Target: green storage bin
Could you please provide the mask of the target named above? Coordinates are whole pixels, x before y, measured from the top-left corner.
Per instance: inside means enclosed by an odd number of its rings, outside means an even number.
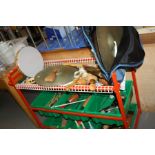
[[[113,112],[108,113],[100,112],[103,110],[107,107],[111,106],[115,99],[115,97],[108,94],[94,94],[91,99],[89,103],[87,105],[84,110],[85,112],[86,113],[98,115],[114,116],[120,117],[118,116],[120,116],[120,114],[117,109],[114,109]],[[99,123],[106,124],[110,125],[118,123],[118,125],[119,125],[118,121],[112,120],[102,119],[96,118],[92,118],[92,119],[95,123]],[[120,122],[121,124],[121,121]]]
[[[93,122],[90,118],[88,121],[81,121],[83,122],[79,125],[77,125],[76,120],[74,120],[70,119],[70,121],[69,119],[67,125],[63,128],[66,129],[70,128],[73,129],[101,129],[102,125],[103,124]]]
[[[88,129],[101,129],[102,128],[102,124],[100,123],[95,123],[92,119],[88,120],[90,121],[84,122],[83,123],[87,130]]]
[[[50,117],[44,121],[43,124],[46,126],[53,128],[60,128],[61,126],[62,121],[62,117]]]
[[[89,102],[85,108],[84,107],[84,112],[97,112],[102,110],[106,108],[111,106],[115,99],[114,95],[104,94],[96,94],[92,95],[92,96]]]
[[[77,125],[76,120],[68,119],[67,118],[67,122],[66,126],[62,127],[62,129],[82,129],[82,126],[81,125]]]
[[[60,117],[54,118],[56,117],[50,117],[46,119],[43,123],[44,125],[52,128],[63,129],[81,129],[82,127],[81,126],[77,126],[74,120],[68,119],[66,121],[66,125],[63,125],[63,119],[65,118]]]
[[[32,103],[31,106],[34,108],[38,108],[51,109],[48,105],[49,101],[53,98],[55,94],[58,94],[58,92],[56,92],[44,91],[40,93],[35,99]],[[57,113],[51,113],[42,111],[38,111],[38,112],[41,116],[50,117],[48,116],[52,117],[54,116],[57,117],[61,115]]]
[[[34,108],[42,108],[50,110],[52,109],[64,111],[81,112],[82,112],[82,106],[84,102],[77,103],[65,106],[64,108],[58,107],[59,108],[54,108],[54,106],[58,106],[62,104],[68,103],[69,102],[68,99],[71,98],[69,97],[75,93],[67,92],[63,92],[61,97],[59,99],[54,105],[53,108],[48,106],[48,104],[52,98],[53,98],[55,94],[58,94],[58,92],[41,92],[37,97],[32,103],[31,106]],[[38,111],[38,113],[42,116],[49,117],[53,117],[53,116],[57,117],[61,115],[62,114],[57,113],[49,112]],[[63,116],[67,119],[80,120],[86,121],[90,118],[85,117],[69,115],[68,116],[67,114]],[[83,100],[87,98],[90,94],[86,93],[80,93],[79,95],[79,99],[77,101]]]
[[[87,99],[91,94],[91,97],[88,103],[84,109],[83,106],[82,106],[84,102],[72,104],[73,105],[68,105],[64,107],[57,107],[53,108],[48,106],[49,101],[54,97],[54,95],[60,93],[58,92],[48,92],[42,91],[32,103],[32,107],[36,108],[53,109],[68,112],[75,112],[93,114],[100,115],[113,116],[120,117],[121,115],[118,108],[113,109],[113,111],[106,113],[101,112],[102,109],[109,107],[112,105],[115,99],[115,97],[111,97],[111,95],[102,93],[98,94],[100,93],[78,93],[80,97],[79,97],[78,101],[80,100]],[[128,112],[131,100],[132,92],[132,81],[126,81],[126,89],[125,91],[121,91],[121,95],[125,97],[124,104],[124,106],[126,113]],[[94,123],[111,125],[115,124],[119,126],[122,125],[122,121],[109,120],[103,119],[93,118],[91,119],[95,122]],[[75,93],[67,92],[62,92],[62,96],[59,99],[54,105],[54,106],[58,106],[68,102],[69,97]],[[65,114],[62,116],[66,119],[77,120],[83,120],[81,121],[86,122],[90,119],[89,117],[75,116],[73,115]],[[62,115],[57,113],[47,112],[39,111],[39,114],[43,116],[50,117],[58,117]]]
[[[85,113],[95,114],[98,115],[113,116],[117,117],[121,117],[121,116],[120,112],[118,108],[113,109],[112,111],[108,113],[102,112],[100,111],[106,107],[110,106],[114,101],[115,98],[110,97],[110,95],[108,94],[94,94],[92,97],[92,98],[85,108]],[[132,85],[133,85],[132,81],[126,81],[126,89],[125,91],[121,91],[121,95],[125,97],[124,102],[124,106],[126,114],[127,113],[129,109],[130,101],[131,103],[132,93]],[[122,121],[108,120],[106,119],[92,118],[94,122],[99,123],[110,125],[115,125],[119,126],[123,124]]]
[[[68,119],[66,119],[66,124],[64,125],[63,126],[63,122],[62,122],[64,118],[60,117],[54,118],[56,117],[50,117],[46,119],[43,123],[44,125],[52,128],[63,129],[85,129],[83,128],[88,129],[101,129],[102,125],[103,124],[96,123],[91,120],[91,119],[86,122],[82,122],[83,124],[84,125],[79,124],[81,125],[77,125],[76,120]]]
[[[82,125],[78,125],[74,122],[77,121],[72,119],[67,119],[67,121],[66,125],[62,126],[62,120],[65,119],[61,116],[57,117],[49,117],[42,123],[45,125],[52,128],[63,129],[83,129],[83,126]],[[123,122],[120,123],[120,120],[119,123],[117,123],[115,122],[110,124],[108,120],[108,122],[105,121],[104,123],[95,123],[97,122],[92,119],[87,120],[89,121],[84,121],[82,122],[83,124],[86,129],[101,129],[104,124],[113,125],[122,126],[123,124]],[[129,107],[129,109],[128,113],[132,112],[133,113],[132,120],[130,126],[130,128],[133,128],[134,126],[137,114],[137,104],[135,103],[131,103]]]
[[[69,105],[66,106],[62,108],[63,107],[57,107],[53,109],[60,110],[68,112],[83,112],[83,108],[82,106],[84,102],[84,101],[81,102]],[[71,93],[67,92],[69,93],[65,93],[55,105],[55,106],[59,106],[65,103],[68,103],[68,99],[75,93]],[[63,115],[65,119],[79,120],[86,121],[90,118],[87,117],[77,116],[66,114]],[[77,101],[83,100],[88,98],[91,94],[85,93],[81,93],[80,92],[79,97]]]

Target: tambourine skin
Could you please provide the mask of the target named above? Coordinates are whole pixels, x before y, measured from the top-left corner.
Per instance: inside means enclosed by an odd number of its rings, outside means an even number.
[[[29,46],[22,48],[17,54],[16,59],[16,63],[23,74],[27,76],[28,77],[33,77],[39,72],[44,69],[44,62],[42,57],[40,53],[36,48]]]

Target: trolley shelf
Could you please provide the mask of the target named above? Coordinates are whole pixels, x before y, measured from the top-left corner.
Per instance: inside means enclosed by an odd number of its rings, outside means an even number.
[[[114,89],[113,90],[113,86],[97,86],[95,91],[91,91],[89,87],[89,84],[88,86],[86,85],[76,85],[72,87],[68,90],[67,90],[65,86],[55,86],[49,87],[41,86],[37,84],[17,84],[15,85],[16,89],[32,90],[43,91],[64,91],[79,92],[91,92],[104,93],[102,92],[107,93],[113,93]]]
[[[80,103],[76,103],[65,107],[61,107],[62,104],[67,103],[68,99],[73,93],[66,92],[61,94],[56,92],[41,92],[39,96],[33,101],[31,105],[33,109],[34,110],[38,111],[40,115],[48,117],[58,117],[62,115],[66,119],[77,120],[88,121],[92,114],[95,117],[95,115],[101,116],[114,117],[120,117],[121,115],[119,110],[118,107],[115,108],[109,112],[107,112],[101,111],[108,108],[117,103],[115,103],[116,99],[114,95],[104,94],[79,93],[79,97],[80,96],[78,100],[83,100],[91,96],[90,100],[89,101],[86,106],[87,107],[83,107],[83,103],[84,101]],[[124,107],[126,114],[128,113],[129,109],[130,102],[132,97],[132,81],[127,81],[126,84],[126,89],[125,91],[121,91],[121,94],[124,99]],[[118,125],[118,126],[122,124],[122,121],[108,120],[103,119],[101,118],[92,118],[93,121],[97,123],[103,123],[111,125],[114,124]],[[53,96],[57,95],[57,93],[61,95],[60,99],[56,102],[53,107],[49,107],[50,100],[52,100]],[[84,112],[87,115],[83,116]],[[57,107],[53,108],[55,107],[54,106],[59,106]]]
[[[137,127],[141,111],[140,101],[139,97],[137,84],[136,80],[135,69],[132,70],[132,77],[133,81],[126,81],[125,91],[120,90],[120,85],[117,80],[115,71],[112,75],[113,86],[97,86],[95,91],[91,91],[89,88],[89,85],[76,85],[72,87],[68,90],[65,86],[47,87],[41,86],[37,84],[25,84],[23,80],[25,78],[16,65],[15,69],[12,69],[8,75],[9,85],[13,86],[17,92],[40,128],[97,128],[95,129],[102,128],[103,124],[110,125],[114,125],[117,127],[123,126],[125,128]],[[77,59],[73,59],[57,60],[53,61],[49,60],[44,62],[45,68],[51,65],[61,65],[65,63],[95,64],[96,63],[94,58],[79,58]],[[90,96],[88,103],[84,105],[84,101],[78,104],[76,103],[71,105],[63,106],[61,105],[69,102],[67,102],[71,94],[76,93],[76,92],[80,95],[79,100],[86,100]],[[23,94],[21,90],[25,89],[28,90],[40,91],[39,95],[35,99],[31,105],[27,100]],[[62,95],[55,103],[55,107],[49,106],[49,101],[58,93]],[[133,93],[132,87],[134,86],[136,101],[137,103],[132,104],[131,100]],[[36,114],[37,111],[41,116],[45,116],[47,118],[43,123]],[[132,114],[132,119],[128,120],[128,116]],[[115,107],[109,111],[106,109],[112,108],[110,107]],[[68,121],[64,123],[64,119]]]
[[[63,91],[80,92],[87,92],[108,93],[113,93],[114,89],[114,87],[112,86],[96,86],[96,90],[95,91],[91,91],[89,85],[76,85],[72,87],[69,90],[65,87],[67,86],[48,86],[50,87],[43,86],[36,84],[28,84],[24,83],[25,78],[22,82],[21,79],[19,83],[12,81],[11,85],[15,85],[16,89],[30,90],[43,91]],[[49,66],[59,66],[65,64],[63,63],[80,64],[95,64],[95,58],[76,58],[74,59],[53,60],[48,60],[44,61],[44,64],[45,68]],[[21,75],[20,74],[17,70],[15,72],[11,71],[10,75],[12,80],[15,76],[16,78]]]
[[[43,123],[45,127],[46,126],[48,128],[66,129],[71,129],[69,128],[74,129],[100,129],[102,128],[104,124],[100,123],[96,123],[92,118],[90,118],[86,121],[78,121],[70,119],[66,119],[62,116],[58,116],[60,117],[51,117],[47,118]],[[138,111],[137,104],[135,103],[131,103],[129,106],[129,110],[127,116],[127,117],[129,124],[129,128],[133,128],[135,123],[136,116]],[[114,128],[118,128],[118,127],[122,128],[122,123],[119,123],[117,126],[116,124]]]

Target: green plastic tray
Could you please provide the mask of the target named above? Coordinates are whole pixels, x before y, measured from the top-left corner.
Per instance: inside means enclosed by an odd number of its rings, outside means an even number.
[[[71,95],[73,95],[73,93],[68,93],[70,92],[63,93],[63,94],[59,100],[55,103],[53,107],[50,107],[48,105],[49,102],[52,98],[56,92],[42,92],[33,102],[31,106],[35,108],[53,109],[58,110],[69,112],[74,112],[85,113],[85,109],[87,109],[82,106],[84,102],[85,101],[82,101],[82,102],[69,105],[66,106],[62,108],[63,107],[54,107],[55,106],[59,106],[65,103],[68,103],[68,100]],[[113,102],[115,98],[113,95],[113,98],[110,98],[109,95],[101,94],[97,94],[80,93],[79,96],[80,96],[78,100],[76,101],[78,101],[86,99],[91,95],[91,97],[89,101],[87,105],[89,105],[89,102],[93,102],[98,103],[96,107],[97,108],[105,108],[110,106]],[[86,121],[90,118],[89,117],[75,116],[67,114],[65,114],[63,115],[65,119],[69,119],[78,120]],[[57,117],[61,114],[54,113],[42,112],[44,111],[39,111],[39,114],[43,116],[53,116]],[[90,108],[91,110],[91,107],[87,108],[89,109]],[[92,107],[94,108],[93,105]]]
[[[52,128],[60,128],[62,123],[62,117],[50,117],[46,119],[43,123],[44,125]]]
[[[101,115],[112,116],[120,117],[121,116],[118,108],[116,108],[112,111],[108,113],[101,112],[102,109],[107,108],[107,107],[112,105],[112,104],[115,99],[115,97],[110,97],[110,95],[108,94],[101,94],[93,93],[95,94],[85,93],[79,93],[80,97],[78,100],[80,100],[87,99],[91,94],[92,96],[89,101],[85,108],[83,108],[83,102],[70,105],[63,107],[52,108],[48,106],[49,101],[50,101],[57,92],[53,92],[49,91],[51,92],[41,92],[39,96],[33,101],[31,105],[35,108],[54,109],[63,111],[68,112],[74,112],[85,113]],[[132,92],[132,81],[126,81],[126,89],[125,91],[121,91],[121,95],[124,96],[125,96],[124,105],[126,113],[128,112],[130,103],[131,102]],[[104,119],[92,118],[92,119],[95,123],[99,123],[111,125],[115,124],[119,126],[119,125],[123,125],[121,121],[109,120]],[[54,106],[58,106],[68,102],[69,97],[74,93],[68,92],[63,92],[62,96],[60,98],[54,105]],[[65,114],[62,116],[66,119],[78,120],[87,121],[89,120],[89,117],[75,116],[67,114]],[[40,115],[42,115],[48,117],[58,117],[62,114],[39,111]]]
[[[97,123],[93,122],[90,118],[88,121],[83,121],[82,123],[84,124],[82,125],[77,126],[74,120],[69,120],[67,124],[64,128],[65,129],[71,128],[72,129],[101,129],[102,125],[102,124]]]
[[[88,129],[101,129],[102,125],[102,124],[97,123],[93,122],[90,118],[87,122],[83,122],[82,121],[83,125],[77,125],[76,120],[68,119],[66,119],[67,122],[65,126],[62,125],[62,122],[63,118],[61,117],[56,117],[58,118],[52,117],[48,118],[43,122],[44,125],[52,128],[63,129],[85,129],[83,128]]]
[[[50,109],[49,105],[48,107],[48,102],[52,99],[55,94],[55,92],[49,92],[44,91],[40,93],[35,99],[32,103],[31,106],[34,108],[41,108]],[[57,117],[61,115],[62,114],[55,113],[51,113],[40,111],[37,112],[42,116],[48,116],[46,117],[50,116],[54,116]]]
[[[82,106],[84,102],[84,101],[81,102],[69,105],[66,106],[62,108],[63,107],[58,107],[53,109],[59,110],[62,110],[68,112],[83,112],[83,108]],[[68,102],[69,97],[74,93],[65,93],[63,97],[62,95],[62,99],[61,97],[60,99],[55,105],[55,106],[59,106],[65,103],[69,103]],[[76,116],[65,114],[63,115],[65,119],[79,120],[86,121],[90,118],[86,117]],[[90,95],[91,94],[85,93],[80,93],[79,95],[79,99],[77,101],[83,100],[88,98]]]
[[[62,107],[55,108],[51,107],[50,108],[48,104],[51,99],[52,99],[55,94],[58,94],[58,92],[41,92],[39,96],[32,102],[31,106],[34,108],[39,108],[50,109],[50,110],[52,109],[64,111],[81,112],[82,112],[82,106],[84,102],[84,101],[82,102],[69,105],[66,106],[62,108]],[[68,103],[68,100],[70,96],[74,94],[75,93],[66,92],[64,93],[63,93],[59,100],[54,104],[54,106],[58,106],[63,104]],[[65,118],[68,119],[78,120],[83,119],[81,120],[86,121],[90,118],[77,116],[68,115],[64,115]],[[53,116],[57,117],[61,115],[62,114],[55,113],[51,113],[47,112],[39,111],[39,114],[43,116],[48,116],[46,117],[51,116],[51,117]],[[80,93],[79,96],[80,96],[78,100],[76,101],[78,101],[82,100],[87,99],[90,94],[86,93]]]
[[[75,120],[70,119],[66,119],[67,121],[66,125],[64,127],[62,124],[62,120],[65,118],[61,117],[50,117],[46,119],[43,123],[44,125],[52,128],[63,129],[83,129],[83,126],[81,125],[76,126],[78,125],[76,125]],[[103,125],[104,124],[98,123],[96,123],[92,120],[94,119],[90,119],[87,121],[83,122],[84,128],[87,129],[101,129]],[[131,103],[129,106],[129,111],[127,112],[131,112],[133,113],[132,120],[130,126],[130,128],[133,128],[135,123],[135,121],[137,114],[137,104],[135,103]],[[120,126],[123,124],[121,123],[120,123],[121,125]]]
[[[84,109],[85,112],[90,111],[90,112],[93,111],[100,111],[110,106],[111,106],[112,102],[113,103],[115,99],[114,95],[100,94],[94,94],[91,98],[91,100],[90,101]]]
[[[89,102],[85,108],[85,113],[89,113],[98,115],[113,116],[120,117],[121,115],[119,109],[117,108],[114,109],[110,112],[109,113],[101,112],[101,109],[104,109],[105,104],[109,104],[114,101],[114,98],[110,98],[110,96],[105,94],[96,94],[91,98],[93,99]],[[126,114],[127,114],[128,110],[129,110],[129,106],[131,102],[132,94],[132,85],[133,85],[132,81],[126,81],[126,89],[125,91],[121,91],[121,95],[125,97],[124,104],[124,106]],[[105,119],[93,118],[93,120],[97,123],[101,123],[109,125],[117,124],[115,125],[119,126],[123,124],[122,121],[109,120]]]

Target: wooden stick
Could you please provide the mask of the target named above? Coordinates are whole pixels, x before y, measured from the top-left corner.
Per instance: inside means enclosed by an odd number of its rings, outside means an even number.
[[[92,96],[90,95],[85,101],[83,104],[84,109],[85,108],[89,101]]]

